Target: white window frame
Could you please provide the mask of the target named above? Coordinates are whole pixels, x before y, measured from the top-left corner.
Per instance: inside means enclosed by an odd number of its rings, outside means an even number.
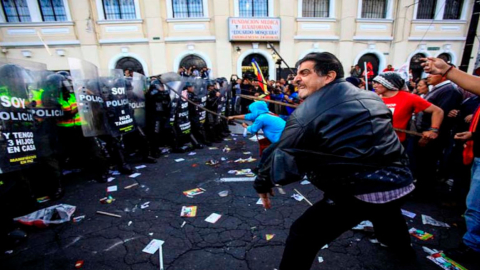
[[[203,17],[183,18],[174,18],[173,13],[172,0],[166,0],[167,13],[167,17],[170,22],[170,20],[179,21],[205,21],[205,19],[209,19],[208,4],[208,0],[202,0],[203,8]]]
[[[357,19],[373,21],[380,20],[392,20],[393,18],[393,1],[395,0],[386,0],[387,2],[387,8],[386,17],[384,18],[362,18],[362,8],[363,0],[359,0],[358,2],[357,15]],[[400,0],[396,0],[398,1]]]
[[[329,0],[329,16],[327,17],[303,17],[303,0],[298,0],[298,12],[297,17],[299,18],[303,18],[320,19],[318,20],[325,19],[335,19],[335,4],[336,0]]]
[[[438,21],[443,20],[444,12],[445,10],[446,0],[437,0],[435,11],[436,16],[434,18],[435,21]],[[452,21],[456,22],[461,21],[466,21],[467,18],[468,8],[470,5],[470,0],[464,0],[464,1],[460,17],[458,20],[445,20],[444,22]],[[416,5],[415,3],[414,13],[414,17],[413,15],[414,20],[423,21],[430,21],[433,19],[417,19],[418,6],[418,2]]]
[[[101,0],[96,0],[96,3],[98,18],[99,21],[123,21],[127,22],[132,20],[107,20],[105,17],[105,15],[103,5],[103,1]],[[139,0],[134,0],[136,19],[137,20],[141,20],[141,16]]]
[[[275,7],[274,4],[274,0],[268,0],[268,17],[274,17],[274,11]],[[239,0],[234,0],[234,15],[235,17],[239,17]]]
[[[26,0],[31,19],[31,22],[20,22],[18,23],[23,24],[34,23],[43,22],[42,16],[38,0]],[[47,22],[48,23],[53,23],[51,24],[59,23],[72,22],[70,10],[68,3],[68,0],[63,0],[65,10],[67,18],[67,21],[63,21]],[[7,23],[6,16],[3,11],[3,7],[2,6],[2,10],[0,13],[0,23]]]

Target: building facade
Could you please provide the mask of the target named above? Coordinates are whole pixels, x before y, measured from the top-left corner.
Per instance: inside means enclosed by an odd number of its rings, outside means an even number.
[[[271,43],[288,65],[294,66],[295,62],[310,52],[330,52],[338,56],[348,73],[352,65],[370,62],[375,72],[381,72],[389,63],[398,68],[405,63],[416,73],[421,72],[418,59],[422,56],[439,56],[456,65],[460,65],[470,20],[474,0],[1,0],[2,8],[0,15],[0,58],[22,59],[45,63],[50,70],[69,70],[68,57],[79,58],[93,63],[101,69],[126,68],[143,73],[148,76],[176,70],[181,66],[206,66],[212,69],[211,76],[229,78],[232,73],[240,75],[251,70],[251,60],[255,59],[268,78],[274,79],[285,72],[286,66],[280,62],[270,45]],[[477,55],[479,45],[477,38],[472,54]],[[472,56],[469,68],[471,73],[475,60]]]

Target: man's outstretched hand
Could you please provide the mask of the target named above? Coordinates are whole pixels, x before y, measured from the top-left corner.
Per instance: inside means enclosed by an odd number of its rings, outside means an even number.
[[[269,195],[270,193],[270,196],[274,196],[274,194],[273,189],[269,189],[271,190],[267,193],[258,193],[258,194],[262,201],[263,205],[265,209],[270,209],[271,207],[271,199],[270,201]]]

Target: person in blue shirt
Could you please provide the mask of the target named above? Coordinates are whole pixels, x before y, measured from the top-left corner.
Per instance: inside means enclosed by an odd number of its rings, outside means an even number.
[[[267,103],[263,101],[257,101],[249,105],[250,114],[231,116],[230,115],[229,120],[238,119],[253,121],[253,125],[249,126],[245,123],[241,124],[246,128],[248,132],[253,134],[257,133],[261,129],[262,129],[266,138],[272,143],[278,142],[286,124],[285,120],[274,114],[269,111]]]

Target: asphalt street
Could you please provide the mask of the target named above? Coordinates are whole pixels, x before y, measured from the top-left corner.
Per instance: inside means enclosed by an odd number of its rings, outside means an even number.
[[[217,149],[195,150],[196,155],[180,154],[168,154],[158,159],[158,164],[145,164],[146,168],[138,169],[140,176],[133,178],[124,175],[116,176],[112,182],[103,184],[72,174],[66,176],[66,194],[60,201],[42,203],[45,207],[61,203],[77,206],[74,216],[86,215],[85,219],[77,223],[71,222],[43,229],[27,228],[29,239],[16,247],[11,254],[0,254],[0,269],[75,269],[75,263],[80,260],[85,261],[81,269],[129,269],[136,270],[159,269],[158,251],[153,256],[142,251],[152,239],[164,240],[163,253],[165,269],[174,270],[273,269],[278,268],[290,226],[309,206],[306,201],[298,201],[292,198],[295,187],[313,203],[322,199],[322,192],[310,184],[295,183],[283,188],[286,194],[280,194],[277,188],[272,209],[265,211],[261,205],[257,205],[258,197],[250,182],[222,182],[220,178],[245,177],[228,174],[228,170],[253,169],[257,161],[250,163],[234,163],[238,158],[258,157],[258,144],[238,135],[216,145]],[[422,250],[422,246],[443,250],[457,246],[465,229],[461,214],[439,203],[409,201],[403,208],[417,214],[415,218],[404,218],[409,226],[434,234],[434,239],[424,241],[411,237],[418,257],[417,264],[407,264],[400,258],[395,257],[386,249],[369,241],[371,234],[361,231],[348,231],[319,253],[324,262],[315,261],[311,269],[441,269],[426,258],[427,254]],[[422,224],[421,214],[429,215],[435,219],[450,224],[451,229]],[[180,217],[182,206],[197,206],[197,217]],[[189,198],[182,192],[199,187],[205,189],[205,193]],[[221,218],[214,224],[204,221],[212,213],[220,214]],[[102,204],[98,201],[107,195],[113,196],[116,200],[110,204]],[[99,215],[95,211],[103,211],[119,215],[121,218]],[[107,186],[118,185],[118,191],[106,194]],[[212,167],[205,163],[213,159],[221,162]],[[318,216],[319,222],[329,222],[329,216]],[[228,196],[222,197],[217,193],[229,190]],[[123,188],[135,183],[140,185],[127,190]],[[228,154],[221,150],[227,145],[231,150]],[[148,208],[141,209],[141,205],[150,201]],[[273,238],[267,241],[266,234],[274,234]],[[329,233],[319,231],[311,233]],[[185,160],[177,162],[180,157]]]

